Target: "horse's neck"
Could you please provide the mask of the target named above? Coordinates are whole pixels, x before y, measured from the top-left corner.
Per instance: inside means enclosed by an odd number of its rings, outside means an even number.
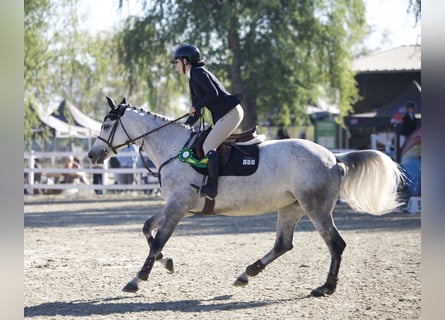
[[[141,141],[137,143],[141,146],[142,144],[142,149],[147,155],[149,159],[153,162],[156,167],[158,167],[170,158],[176,156],[189,138],[191,131],[180,124],[172,123],[164,127],[149,134],[143,138],[143,145]],[[139,132],[135,135],[141,135],[161,127],[171,121],[161,116],[150,113],[146,113],[141,117],[135,119],[141,124],[137,129]]]

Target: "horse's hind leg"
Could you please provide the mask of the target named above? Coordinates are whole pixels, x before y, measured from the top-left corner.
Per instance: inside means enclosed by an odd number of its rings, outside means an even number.
[[[234,284],[236,286],[243,286],[248,284],[248,278],[255,276],[265,268],[269,264],[283,254],[293,248],[293,236],[296,225],[304,214],[304,213],[299,205],[296,203],[278,210],[277,225],[277,232],[274,246],[270,252],[269,252],[263,257],[247,267],[245,271],[238,277]]]
[[[336,288],[342,253],[347,245],[340,235],[333,221],[332,210],[322,211],[315,213],[307,214],[319,232],[321,236],[327,245],[331,256],[331,259],[329,271],[326,282],[321,286],[313,290],[311,293],[315,297],[329,295],[335,292]]]

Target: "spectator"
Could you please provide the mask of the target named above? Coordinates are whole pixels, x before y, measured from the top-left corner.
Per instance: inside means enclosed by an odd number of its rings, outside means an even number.
[[[120,164],[118,158],[119,157],[113,156],[111,158],[110,156],[109,164],[112,169],[116,169],[120,168]],[[114,185],[119,184],[119,173],[114,173]],[[112,192],[115,193],[117,192],[118,193],[122,191],[116,189],[116,190]]]
[[[96,185],[102,185],[103,183],[103,177],[102,173],[93,173],[93,184]],[[103,165],[102,164],[98,164],[94,166],[93,165],[93,169],[103,169]],[[99,189],[94,189],[95,193],[98,194],[103,194],[103,190]]]
[[[301,129],[299,133],[299,138],[302,139],[306,139],[306,132],[307,128],[306,127],[302,129]]]
[[[289,135],[288,135],[287,131],[284,126],[280,126],[277,132],[276,139],[289,139]]]
[[[33,183],[35,184],[39,184],[43,182],[42,172],[34,172],[34,178]],[[43,194],[42,189],[33,189],[32,191],[29,189],[25,189],[25,194],[31,194],[29,193],[36,194]],[[36,169],[40,169],[41,167],[39,159],[35,158],[34,159],[33,164],[33,168]],[[24,182],[26,185],[29,181],[28,182],[29,177],[28,174],[25,174],[24,177]]]
[[[403,117],[400,127],[400,147],[402,148],[404,143],[408,138],[417,128],[417,123],[415,117],[415,106],[414,102],[410,101],[408,101],[406,105],[406,107],[407,111]]]
[[[63,175],[64,179],[64,183],[73,183],[78,179],[81,183],[88,184],[90,183],[86,180],[85,174],[82,172],[68,172],[70,173],[66,173]],[[70,155],[67,159],[66,161],[65,168],[70,169],[81,169],[81,166],[78,158],[73,157],[75,156]]]
[[[143,159],[138,157],[137,163],[137,167],[140,168],[146,168],[147,165],[149,169],[150,169],[155,172],[157,170],[156,169],[152,161],[144,154],[142,155]],[[149,175],[148,170],[144,170],[144,172],[140,174],[141,184],[150,184],[150,180],[151,176]],[[157,188],[153,189],[146,189],[144,190],[144,194],[146,194],[150,195],[157,191]],[[151,178],[156,180],[158,180],[155,178]]]
[[[118,157],[120,168],[134,168],[136,164],[137,160],[137,156],[135,155],[128,155],[124,156]],[[134,174],[132,173],[121,173],[118,177],[119,184],[133,184],[134,182]],[[125,148],[120,151],[120,154],[124,155],[126,153],[132,153],[137,151],[135,145],[129,145],[131,146]]]
[[[34,175],[34,182],[37,183],[41,183],[42,181],[42,176],[41,172],[35,172]],[[41,167],[39,159],[35,158],[34,159],[34,168],[37,169],[41,169]],[[36,191],[35,189],[34,194]]]

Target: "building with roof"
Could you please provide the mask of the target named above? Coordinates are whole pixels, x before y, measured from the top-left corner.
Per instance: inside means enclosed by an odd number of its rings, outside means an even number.
[[[399,95],[415,80],[421,86],[421,47],[417,45],[412,46],[403,46],[377,53],[357,59],[353,65],[353,69],[356,73],[356,80],[358,84],[359,94],[361,98],[354,106],[354,113],[368,112],[378,108],[386,104],[394,99]]]
[[[348,127],[350,133],[349,148],[360,149],[370,147],[370,135],[382,132],[394,132],[390,114],[394,109],[394,113],[409,100],[415,100],[417,107],[418,115],[420,119],[421,65],[421,48],[419,44],[410,46],[402,46],[373,54],[357,59],[354,63],[353,68],[356,73],[356,77],[360,98],[354,106],[354,114],[345,118],[345,123]]]

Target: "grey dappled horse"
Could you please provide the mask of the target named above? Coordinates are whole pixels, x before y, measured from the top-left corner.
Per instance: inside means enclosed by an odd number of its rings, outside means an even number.
[[[216,214],[232,216],[257,215],[277,210],[277,227],[275,244],[267,254],[249,266],[237,279],[234,284],[239,286],[247,285],[250,277],[254,277],[270,263],[293,247],[293,236],[296,225],[306,213],[329,248],[331,260],[326,282],[311,292],[313,296],[332,294],[336,288],[342,253],[346,246],[333,221],[332,212],[339,197],[357,211],[378,214],[389,212],[398,207],[397,192],[403,176],[397,165],[387,155],[375,150],[352,151],[335,155],[327,149],[308,140],[296,139],[263,141],[260,145],[260,159],[258,169],[253,175],[240,177],[232,176],[221,176],[214,210]],[[124,98],[118,106],[107,96],[110,111],[103,123],[100,135],[91,148],[88,155],[93,163],[102,162],[125,146],[133,143],[142,148],[158,169],[163,197],[166,203],[164,210],[149,218],[142,228],[150,248],[148,256],[141,269],[122,290],[129,292],[136,292],[141,281],[147,280],[155,261],[161,261],[169,271],[173,272],[173,260],[164,258],[161,252],[180,220],[186,216],[201,211],[205,201],[191,188],[190,184],[202,185],[204,178],[189,165],[178,160],[178,152],[189,142],[193,131],[184,125],[151,112],[128,105]]]

